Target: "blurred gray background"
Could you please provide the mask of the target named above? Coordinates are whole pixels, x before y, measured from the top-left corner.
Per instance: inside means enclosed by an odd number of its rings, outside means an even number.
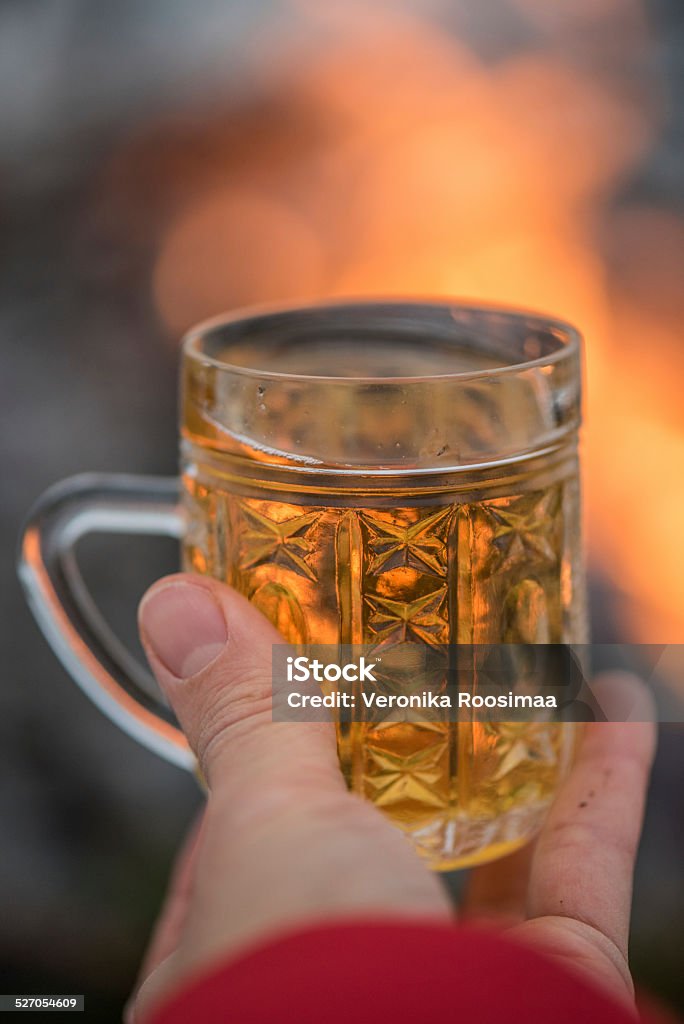
[[[0,2],[0,345],[2,349],[2,643],[0,819],[0,952],[4,992],[86,992],[87,1020],[118,1021],[160,900],[174,850],[201,801],[194,781],[135,744],[106,720],[67,678],[31,621],[14,575],[15,547],[22,518],[40,491],[64,476],[87,469],[172,474],[176,463],[176,379],[179,336],[194,320],[251,302],[354,293],[451,292],[550,308],[588,327],[591,441],[587,445],[587,517],[594,637],[601,641],[684,642],[684,604],[675,599],[684,571],[681,540],[672,517],[659,531],[648,517],[663,481],[665,509],[682,508],[684,448],[681,274],[684,263],[684,10],[679,0],[420,2],[350,6],[338,13],[311,2],[131,1]],[[684,808],[682,728],[663,728],[636,883],[632,958],[637,981],[647,991],[684,1013]],[[135,604],[149,581],[176,567],[177,552],[170,541],[117,538],[82,543],[83,571],[115,630],[135,648]],[[637,483],[627,477],[639,459],[636,430],[655,442]],[[627,469],[615,452],[632,452]]]

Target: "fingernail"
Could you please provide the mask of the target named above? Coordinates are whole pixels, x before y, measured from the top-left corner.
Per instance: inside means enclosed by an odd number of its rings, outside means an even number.
[[[152,587],[143,598],[139,610],[139,623],[144,642],[167,670],[179,679],[184,679],[196,674],[209,665],[222,651],[227,639],[227,629],[223,612],[209,590],[204,586],[180,580],[166,583],[162,582]]]

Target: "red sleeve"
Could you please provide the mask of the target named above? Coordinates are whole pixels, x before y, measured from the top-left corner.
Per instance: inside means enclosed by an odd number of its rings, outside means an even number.
[[[292,1021],[298,1024],[349,1024],[353,1021],[400,1024],[502,1024],[594,1024],[634,1024],[634,1018],[601,992],[535,952],[497,934],[464,927],[386,921],[345,923],[304,929],[274,939],[191,980],[154,1013],[148,1024],[220,1024],[275,1024]]]

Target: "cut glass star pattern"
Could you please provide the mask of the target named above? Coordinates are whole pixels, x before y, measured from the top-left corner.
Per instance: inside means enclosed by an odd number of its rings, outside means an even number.
[[[365,599],[370,612],[367,624],[370,640],[381,645],[404,642],[422,642],[428,644],[445,643],[447,638],[448,622],[445,614],[447,589],[444,585],[431,592],[411,600],[397,600],[376,594],[367,595]]]
[[[540,495],[538,492],[526,495],[505,506],[496,506],[492,504],[482,504],[481,511],[488,519],[492,534],[493,551],[486,565],[485,576],[496,572],[506,572],[519,565],[540,564],[554,565],[558,560],[558,554],[554,544],[555,518],[559,496],[557,488],[551,488]]]
[[[421,572],[443,577],[447,570],[447,541],[450,523],[453,513],[451,505],[411,522],[397,522],[389,521],[387,514],[362,513],[361,519],[367,530],[368,574],[378,574],[399,567],[411,567]]]
[[[313,511],[282,521],[275,521],[243,503],[240,511],[247,525],[241,534],[241,569],[247,569],[269,563],[282,566],[312,581],[316,581],[316,574],[305,559],[312,551],[312,546],[308,538],[308,533],[317,522],[320,515],[320,511]]]

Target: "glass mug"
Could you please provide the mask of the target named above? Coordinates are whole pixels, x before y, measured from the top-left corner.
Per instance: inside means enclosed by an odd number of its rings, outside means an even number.
[[[178,765],[195,767],[187,742],[145,671],[111,634],[85,589],[72,551],[77,538],[92,531],[170,534],[181,539],[183,568],[225,580],[248,597],[291,643],[390,645],[408,641],[421,644],[581,643],[587,640],[581,549],[577,441],[580,412],[580,335],[566,323],[527,312],[459,304],[377,301],[248,312],[214,320],[191,331],[184,341],[182,363],[180,489],[177,479],[87,474],[50,488],[34,509],[24,535],[20,573],[36,617],[67,670],[105,713],[140,741]],[[575,727],[563,722],[455,722],[337,722],[339,758],[348,785],[369,799],[405,832],[433,868],[448,869],[480,863],[516,850],[536,832],[571,759]]]

